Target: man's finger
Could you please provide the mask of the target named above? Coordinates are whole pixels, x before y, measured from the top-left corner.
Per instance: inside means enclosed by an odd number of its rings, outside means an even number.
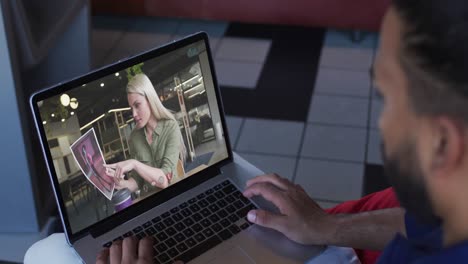
[[[283,212],[286,207],[287,200],[286,199],[285,192],[281,190],[275,186],[270,183],[257,183],[252,185],[246,189],[243,193],[245,197],[250,198],[254,196],[261,196],[267,200],[271,202]]]
[[[97,257],[96,262],[96,264],[107,264],[109,256],[109,249],[105,248],[107,249],[102,250]]]
[[[139,241],[138,253],[138,257],[139,259],[143,259],[149,262],[152,262],[153,260],[154,255],[153,246],[153,239],[149,237],[145,237]]]
[[[286,221],[285,216],[272,213],[264,210],[258,209],[256,210],[251,210],[247,215],[247,217],[249,221],[258,225],[276,230],[282,233],[285,228]]]
[[[135,259],[137,259],[137,242],[135,237],[128,237],[124,239],[122,245],[122,262],[125,263],[130,263],[134,262]]]
[[[103,164],[104,167],[107,168],[115,169],[116,167],[116,163],[112,164]]]
[[[110,259],[110,263],[121,263],[122,257],[122,243],[121,241],[117,241],[113,243],[109,251]]]
[[[246,187],[249,187],[257,183],[270,183],[283,190],[287,190],[290,184],[289,181],[283,178],[276,174],[267,174],[269,175],[264,175],[258,176],[252,179],[247,182]]]

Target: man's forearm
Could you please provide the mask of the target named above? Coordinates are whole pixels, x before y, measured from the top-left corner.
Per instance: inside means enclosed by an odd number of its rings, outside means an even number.
[[[385,209],[360,213],[356,214],[336,215],[336,227],[330,236],[330,240],[328,244],[339,246],[350,247],[362,249],[377,250],[382,250],[398,232],[405,236],[404,209],[400,208],[391,208],[389,209]]]

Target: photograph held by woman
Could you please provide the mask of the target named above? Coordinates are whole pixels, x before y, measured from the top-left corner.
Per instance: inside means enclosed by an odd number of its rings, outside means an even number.
[[[185,175],[180,175],[177,169],[178,163],[183,164],[185,159],[186,151],[179,125],[173,114],[169,110],[165,108],[160,100],[156,91],[149,78],[143,74],[136,74],[129,82],[126,89],[128,102],[131,109],[135,124],[130,136],[129,141],[130,159],[115,163],[106,165],[106,173],[114,178],[117,189],[127,188],[133,192],[138,190],[148,193],[153,193],[165,188],[181,179]],[[125,174],[130,172],[131,176],[125,179]]]

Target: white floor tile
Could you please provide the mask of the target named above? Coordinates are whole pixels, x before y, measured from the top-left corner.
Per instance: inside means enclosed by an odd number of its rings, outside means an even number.
[[[358,164],[333,162],[319,161],[311,159],[301,159],[298,166],[295,181],[295,183],[300,184],[312,198],[336,201],[345,201],[360,198],[362,193],[364,165]]]
[[[231,86],[241,88],[251,89],[255,89],[263,67],[263,64],[259,63],[255,63],[245,62],[217,60],[215,63],[216,71],[219,83],[221,85]]]
[[[359,49],[349,48],[327,47],[323,47],[320,62],[320,66],[333,67],[333,68],[344,69],[356,70],[369,71],[373,61],[374,49]]]
[[[366,129],[335,126],[325,126],[313,124],[309,124],[307,127],[304,139],[301,156],[312,158],[337,160],[346,161],[363,162],[365,158]]]
[[[229,37],[224,37],[221,41],[219,48],[216,54],[216,59],[230,60],[241,61],[254,62],[263,64],[266,58],[268,53],[271,46],[271,41],[260,39],[235,38]]]
[[[295,158],[275,156],[268,155],[252,154],[241,153],[237,153],[246,160],[260,169],[266,174],[275,173],[287,179],[292,180],[296,164],[296,160]]]
[[[235,149],[235,145],[241,128],[242,123],[244,118],[237,117],[231,116],[226,116],[226,120],[229,136],[231,143],[233,149]]]
[[[378,130],[370,130],[369,135],[369,141],[367,147],[367,163],[374,164],[383,165],[383,164],[380,146],[381,144],[381,139],[380,134]]]
[[[358,96],[367,98],[369,97],[370,83],[370,77],[368,71],[355,71],[336,69],[321,67],[318,73],[316,83],[314,90],[314,94],[329,94]]]
[[[273,120],[257,119],[252,119],[248,118],[245,122],[239,140],[237,147],[237,150],[241,152],[243,151],[248,152],[270,154],[275,154],[296,156],[299,151],[299,147],[303,130],[304,123],[298,122]]]
[[[365,99],[349,97],[318,95],[313,95],[312,101],[308,116],[308,121],[328,124],[349,125],[367,127],[368,117],[369,100]]]

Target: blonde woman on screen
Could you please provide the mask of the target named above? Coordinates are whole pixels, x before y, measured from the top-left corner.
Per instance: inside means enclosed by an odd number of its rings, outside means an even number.
[[[155,192],[165,188],[170,184],[180,179],[183,175],[178,175],[176,167],[177,167],[179,160],[184,161],[186,153],[185,147],[178,123],[171,112],[163,106],[149,78],[143,74],[136,74],[129,82],[127,86],[127,95],[128,103],[131,108],[136,127],[132,131],[129,140],[129,146],[131,159],[116,163],[106,165],[107,173],[115,179],[117,189],[128,188],[133,192],[139,189],[146,192]],[[124,174],[131,171],[132,176],[124,180]]]

